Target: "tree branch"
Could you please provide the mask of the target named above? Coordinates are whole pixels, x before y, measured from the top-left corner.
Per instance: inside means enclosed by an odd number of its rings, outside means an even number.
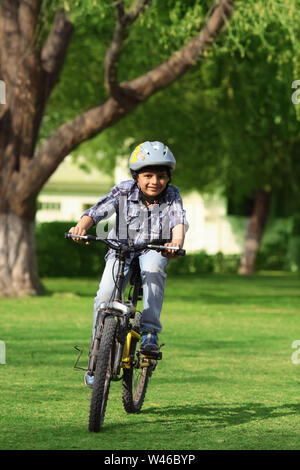
[[[137,105],[149,98],[152,94],[173,82],[195,64],[197,60],[221,30],[233,10],[233,0],[219,0],[206,25],[200,33],[185,46],[174,54],[170,59],[153,70],[134,80],[121,85],[122,95],[120,99],[109,98],[103,105],[93,108],[78,116],[70,122],[63,125],[39,148],[34,157],[26,166],[16,181],[12,181],[14,188],[14,193],[24,200],[28,199],[38,192],[63,159],[67,155],[82,142],[98,134],[133,110]]]
[[[198,59],[202,56],[204,52],[214,41],[215,37],[219,34],[231,15],[233,8],[234,0],[219,0],[212,9],[210,15],[206,24],[200,33],[196,36],[185,46],[170,57],[170,59],[142,76],[129,82],[125,82],[120,85],[125,94],[127,94],[138,101],[143,101],[157,91],[162,89],[177,79],[193,66],[196,64]]]
[[[34,41],[35,28],[36,24],[36,19],[39,13],[41,4],[41,0],[21,0],[20,4],[19,9],[18,17],[19,21],[21,35],[26,46],[29,42],[29,44],[33,45]]]
[[[135,5],[126,13],[124,9],[124,5],[122,0],[116,0],[114,3],[116,15],[116,23],[113,38],[110,46],[107,51],[104,62],[105,66],[105,86],[110,95],[118,99],[120,96],[120,87],[117,81],[117,71],[118,61],[125,34],[127,28],[136,21],[139,16],[151,2],[151,0],[146,0],[140,1]]]
[[[3,123],[4,116],[7,114],[8,104],[11,100],[12,95],[11,90],[16,87],[18,68],[18,63],[16,63],[15,58],[18,54],[20,43],[20,34],[18,22],[18,0],[3,0],[0,6],[0,54],[1,74],[0,79],[4,80],[6,87],[6,105],[0,105],[0,143],[5,137],[4,132],[8,130],[4,128]],[[0,159],[4,158],[1,154]]]
[[[136,21],[136,20],[143,11],[150,5],[152,0],[141,0],[136,3],[125,15],[125,19],[124,19],[127,26],[130,25]]]
[[[43,86],[41,92],[41,105],[39,114],[43,113],[44,107],[55,85],[69,45],[73,31],[73,24],[68,19],[64,11],[59,9],[55,17],[52,29],[42,48],[41,55],[41,65],[44,76],[43,77]]]
[[[55,17],[53,27],[43,47],[41,54],[41,58],[42,68],[49,74],[53,75],[57,74],[61,66],[65,56],[68,45],[70,41],[73,30],[73,26],[66,16],[64,11],[61,10],[57,12]]]
[[[121,108],[116,100],[110,98],[102,105],[91,109],[75,118],[71,121],[61,126],[37,151],[33,159],[27,165],[21,175],[14,180],[11,184],[15,187],[16,201],[20,200],[25,201],[31,198],[33,194],[37,194],[47,180],[68,153],[82,142],[90,138],[99,133],[99,130],[104,129],[111,125],[123,116],[127,111]]]
[[[18,0],[2,0],[0,20],[1,22],[1,42],[0,47],[1,59],[1,63],[6,65],[5,66],[2,71],[7,78],[13,79],[16,75],[18,65],[15,60],[15,57],[18,56],[20,32],[18,22]]]

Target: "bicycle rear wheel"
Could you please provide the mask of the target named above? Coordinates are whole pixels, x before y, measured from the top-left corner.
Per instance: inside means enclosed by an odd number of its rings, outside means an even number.
[[[113,355],[114,342],[115,338],[117,323],[113,317],[107,317],[105,320],[97,361],[90,407],[89,430],[93,432],[99,432],[104,420],[110,385],[112,375]]]
[[[122,399],[124,408],[126,412],[131,413],[137,413],[141,410],[144,400],[147,389],[149,379],[151,375],[152,370],[152,366],[142,367],[135,367],[138,363],[138,359],[136,355],[136,351],[137,339],[132,337],[130,348],[131,367],[128,369],[124,368],[123,372],[122,393]]]

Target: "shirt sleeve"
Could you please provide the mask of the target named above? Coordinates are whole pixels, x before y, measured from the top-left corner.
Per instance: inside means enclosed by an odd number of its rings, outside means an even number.
[[[186,233],[189,228],[189,225],[186,219],[186,212],[183,208],[182,199],[178,191],[177,193],[176,191],[176,195],[170,206],[169,212],[170,214],[170,229],[173,229],[176,225],[183,224],[185,233]]]
[[[110,193],[102,197],[98,202],[88,209],[83,212],[81,218],[86,215],[92,218],[94,222],[94,225],[97,225],[100,221],[108,218],[116,212],[118,205],[119,201],[120,191],[118,184],[111,189]]]

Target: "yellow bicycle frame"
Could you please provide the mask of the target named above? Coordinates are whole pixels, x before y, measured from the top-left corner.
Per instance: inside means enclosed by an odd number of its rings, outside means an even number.
[[[126,343],[125,342],[122,358],[122,364],[123,368],[130,368],[130,348],[132,337],[134,337],[140,341],[141,335],[131,329],[127,334]]]

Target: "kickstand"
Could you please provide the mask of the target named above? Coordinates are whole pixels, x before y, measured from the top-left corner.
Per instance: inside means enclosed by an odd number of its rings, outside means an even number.
[[[83,352],[83,349],[77,346],[77,345],[73,347],[75,348],[73,349],[75,349],[80,352],[79,353],[78,356],[76,360],[73,368],[77,370],[82,370],[86,371],[87,369],[80,367],[77,366],[78,363]]]

